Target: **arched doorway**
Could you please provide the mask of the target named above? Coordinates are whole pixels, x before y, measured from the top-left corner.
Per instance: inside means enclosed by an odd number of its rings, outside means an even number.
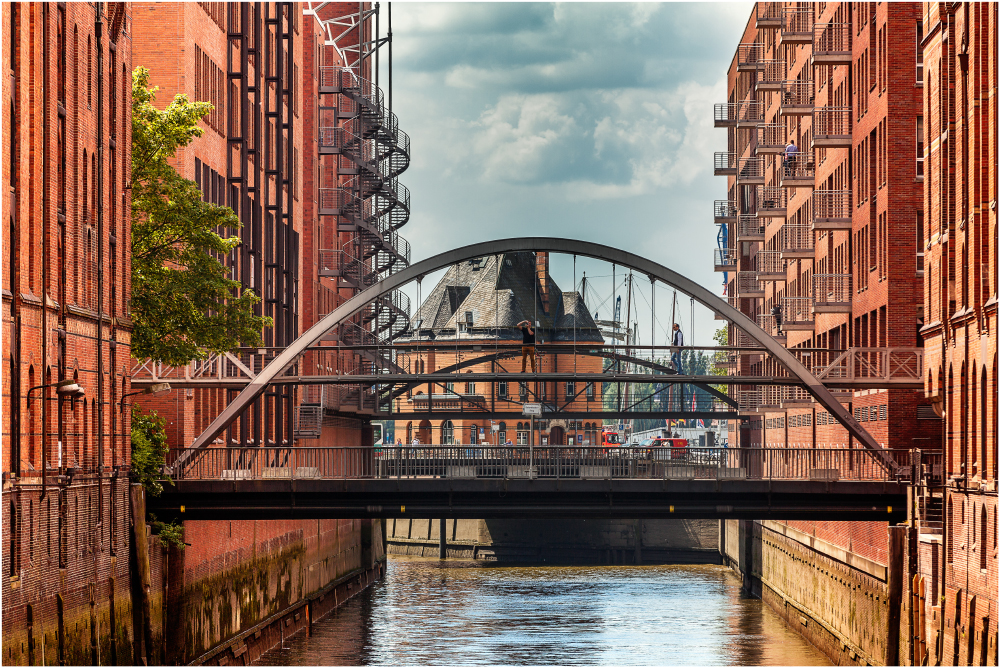
[[[555,426],[550,430],[549,437],[549,444],[554,446],[565,445],[565,432],[562,426]]]
[[[424,420],[420,422],[417,432],[417,438],[420,444],[427,444],[431,443],[431,434],[432,428],[429,420]]]

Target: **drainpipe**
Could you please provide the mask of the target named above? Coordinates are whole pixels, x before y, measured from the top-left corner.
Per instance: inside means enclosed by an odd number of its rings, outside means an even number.
[[[103,69],[103,2],[96,3],[95,35],[97,67],[97,103],[96,107],[97,123],[97,168],[95,176],[97,189],[95,209],[97,228],[97,270],[96,274],[97,310],[97,348],[96,352],[97,366],[97,420],[98,480],[98,522],[103,522],[104,432],[104,401],[103,303],[104,220],[103,215],[104,124]]]
[[[49,159],[50,152],[49,121],[50,112],[49,87],[50,44],[49,31],[49,4],[45,3],[42,8],[42,42],[43,58],[42,87],[43,91],[42,132],[43,141],[42,158],[42,255],[41,298],[42,306],[41,319],[42,323],[41,354],[43,365],[41,372],[42,383],[47,384],[51,381],[47,374],[48,364],[48,265],[49,261],[48,250],[49,212],[50,214]],[[46,499],[47,481],[47,417],[48,387],[42,390],[41,411],[41,460],[42,482],[40,499]]]

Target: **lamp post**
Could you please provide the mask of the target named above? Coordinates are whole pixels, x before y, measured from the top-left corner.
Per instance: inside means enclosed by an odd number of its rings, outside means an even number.
[[[55,387],[57,396],[61,397],[79,398],[85,396],[85,391],[74,379],[65,379],[53,383],[49,383],[36,386],[29,389],[26,394],[27,408],[30,412],[31,400],[31,393],[35,390],[51,387]],[[41,446],[42,495],[44,499],[47,482],[47,470],[48,466],[46,433],[47,425],[45,425],[43,419]],[[61,467],[61,442],[60,440],[59,449],[60,469]]]

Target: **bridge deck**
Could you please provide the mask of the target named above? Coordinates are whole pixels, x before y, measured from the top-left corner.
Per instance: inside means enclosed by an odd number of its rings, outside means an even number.
[[[212,448],[173,454],[175,485],[148,503],[159,516],[185,519],[423,517],[472,518],[507,517],[639,517],[876,520],[905,520],[905,480],[892,476],[873,454],[857,449],[618,448],[498,446],[395,446],[378,449],[367,448]],[[885,451],[900,464],[909,464],[909,451]]]

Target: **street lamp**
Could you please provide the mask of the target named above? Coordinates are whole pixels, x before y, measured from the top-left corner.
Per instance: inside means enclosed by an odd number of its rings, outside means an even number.
[[[120,401],[120,407],[122,414],[124,411],[125,400],[129,397],[140,395],[152,395],[159,394],[171,390],[171,387],[169,383],[157,383],[150,385],[146,388],[123,395]]]
[[[48,387],[55,387],[57,395],[61,397],[77,398],[81,398],[85,395],[85,391],[75,380],[69,379],[66,379],[53,383],[44,384],[33,387],[28,390],[26,396],[28,409],[30,409],[31,401],[31,393],[32,391]]]

